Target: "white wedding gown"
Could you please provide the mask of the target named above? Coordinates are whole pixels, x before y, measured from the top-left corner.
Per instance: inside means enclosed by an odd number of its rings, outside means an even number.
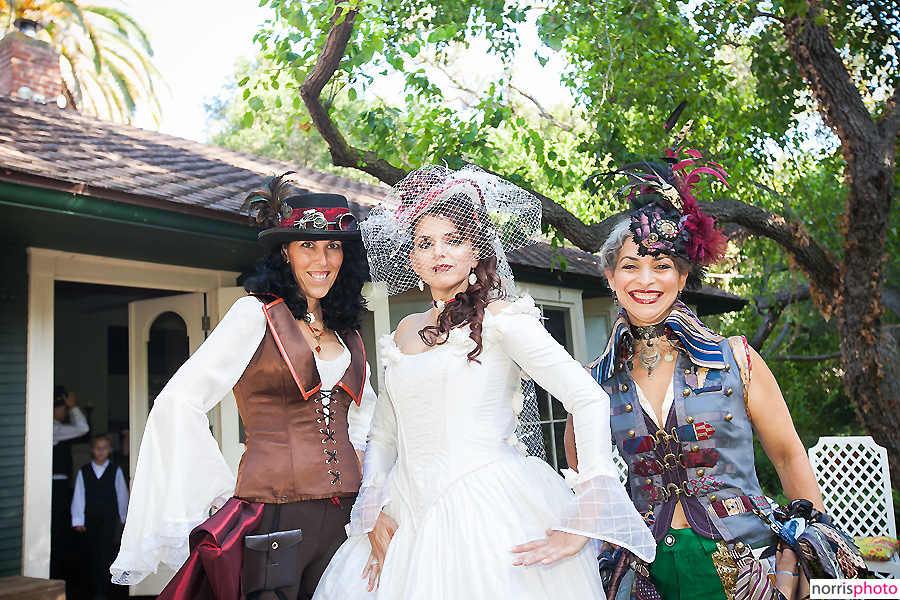
[[[577,554],[550,565],[513,566],[512,546],[545,537],[547,529],[565,530],[627,546],[644,559],[653,560],[655,543],[617,478],[611,456],[608,396],[542,327],[532,298],[524,297],[494,316],[487,312],[483,324],[483,351],[476,362],[467,360],[467,353],[475,347],[467,328],[452,330],[447,343],[417,355],[403,355],[388,335],[382,341],[387,393],[378,399],[365,457],[363,485],[348,527],[350,537],[337,552],[319,583],[314,600],[345,600],[357,598],[400,599],[496,599],[603,598],[593,542]],[[540,458],[524,456],[515,434],[520,368],[560,400],[574,414],[580,471],[576,484],[577,498],[558,474]],[[367,593],[361,575],[371,551],[366,534],[382,509],[400,524],[388,549],[377,593]]]

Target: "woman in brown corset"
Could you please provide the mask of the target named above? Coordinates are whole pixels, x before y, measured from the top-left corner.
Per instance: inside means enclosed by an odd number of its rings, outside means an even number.
[[[360,484],[360,465],[375,401],[358,326],[365,306],[361,291],[367,267],[358,227],[344,197],[332,194],[291,195],[284,178],[275,178],[268,189],[252,193],[247,202],[259,221],[273,224],[258,236],[267,251],[256,273],[244,285],[250,295],[237,301],[198,351],[180,368],[157,398],[148,419],[134,477],[129,521],[124,532],[121,551],[111,570],[115,583],[134,584],[156,570],[160,561],[179,571],[159,598],[253,598],[289,600],[310,598],[326,565],[346,536],[344,529]],[[210,433],[206,414],[232,387],[247,437],[236,481]],[[300,530],[280,538],[280,556],[254,555],[253,542],[244,536]],[[270,552],[278,549],[271,539],[265,545]],[[260,558],[261,572],[249,565]],[[265,564],[281,563],[274,571]]]

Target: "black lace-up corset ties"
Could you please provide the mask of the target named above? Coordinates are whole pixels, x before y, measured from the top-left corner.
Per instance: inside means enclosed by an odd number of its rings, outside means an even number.
[[[338,452],[336,446],[335,431],[332,427],[334,420],[334,410],[331,406],[331,400],[332,390],[320,390],[319,394],[315,397],[315,402],[321,406],[316,408],[315,412],[321,415],[316,421],[324,426],[317,431],[323,436],[321,441],[324,446],[323,451],[326,458],[325,463],[328,468],[327,472],[332,478],[331,484],[335,485],[339,483],[340,479]]]

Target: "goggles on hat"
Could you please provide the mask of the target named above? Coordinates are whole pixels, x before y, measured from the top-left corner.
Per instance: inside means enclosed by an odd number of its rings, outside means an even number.
[[[359,223],[355,216],[348,212],[337,216],[334,221],[329,222],[323,213],[315,209],[309,209],[304,212],[302,216],[293,226],[302,229],[309,229],[339,231],[355,231],[359,229]]]

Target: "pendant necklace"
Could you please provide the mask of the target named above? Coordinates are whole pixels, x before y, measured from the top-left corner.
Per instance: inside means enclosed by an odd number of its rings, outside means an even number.
[[[317,321],[314,314],[310,312],[306,316],[306,323],[309,330],[315,339],[316,343],[315,350],[318,354],[321,350],[321,336],[325,333],[325,328],[319,329],[315,328],[311,325]]]
[[[670,329],[666,322],[648,326],[630,326],[632,336],[637,340],[643,341],[644,345],[638,355],[639,362],[648,372],[648,378],[652,378],[653,370],[664,360],[671,363],[674,359],[677,348],[676,343],[669,339]],[[672,349],[664,354],[659,351],[662,344],[668,344]]]

